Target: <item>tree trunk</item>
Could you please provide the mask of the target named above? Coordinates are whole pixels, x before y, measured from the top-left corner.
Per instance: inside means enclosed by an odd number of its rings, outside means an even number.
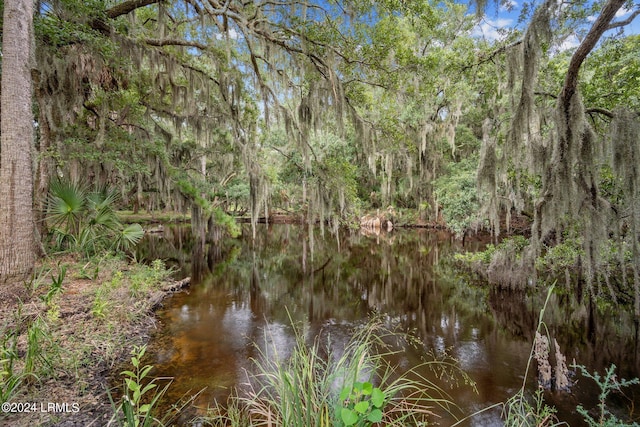
[[[26,289],[22,282],[31,274],[35,263],[34,238],[32,155],[34,134],[32,109],[31,62],[32,42],[33,0],[4,0],[4,21],[2,51],[1,105],[0,176],[0,298],[5,299],[10,298],[23,297]]]
[[[592,148],[588,127],[584,117],[584,108],[577,90],[579,73],[583,62],[596,45],[604,33],[609,29],[617,11],[624,5],[625,0],[608,0],[585,37],[572,56],[558,100],[557,107],[558,111],[555,119],[558,136],[553,148],[550,164],[543,179],[542,197],[536,202],[534,223],[532,229],[532,235],[539,242],[549,239],[551,233],[560,233],[563,227],[543,230],[541,218],[545,215],[567,214],[577,216],[577,208],[569,204],[567,213],[566,200],[587,200],[591,205],[591,211],[598,213],[602,208],[599,203],[596,179],[592,176],[593,160],[588,156]],[[552,209],[554,205],[563,208]],[[582,194],[576,195],[576,191]]]

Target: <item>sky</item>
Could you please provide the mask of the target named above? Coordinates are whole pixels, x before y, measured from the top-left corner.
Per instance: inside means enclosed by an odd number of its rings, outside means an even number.
[[[474,36],[483,37],[490,41],[498,40],[503,37],[500,33],[500,29],[513,27],[518,25],[518,17],[521,11],[523,0],[510,0],[509,8],[504,5],[496,7],[494,2],[489,2],[486,14],[474,30]],[[629,26],[625,27],[625,34],[640,34],[640,17],[637,17]],[[574,48],[579,44],[580,40],[575,36],[566,39],[560,49],[562,50]],[[631,14],[631,10],[623,8],[615,15],[617,21],[626,19]],[[596,17],[595,15],[587,19],[592,22],[595,21]]]

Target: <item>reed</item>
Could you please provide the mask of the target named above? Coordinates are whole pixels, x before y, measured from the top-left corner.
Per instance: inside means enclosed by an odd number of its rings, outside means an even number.
[[[289,426],[293,427],[356,426],[382,425],[389,426],[424,425],[435,419],[434,409],[451,411],[456,407],[444,389],[419,373],[424,364],[403,373],[387,360],[401,349],[395,344],[412,340],[407,335],[390,329],[381,318],[376,317],[356,330],[346,347],[339,350],[333,347],[330,338],[317,337],[309,344],[300,328],[294,326],[295,345],[290,355],[284,356],[275,344],[263,349],[258,346],[258,356],[254,360],[254,372],[249,374],[247,383],[229,399],[227,412],[217,406],[209,415],[208,423],[214,425]],[[424,363],[441,372],[457,372],[468,381],[468,377],[450,361],[436,360]],[[266,330],[264,342],[275,342],[269,335]]]

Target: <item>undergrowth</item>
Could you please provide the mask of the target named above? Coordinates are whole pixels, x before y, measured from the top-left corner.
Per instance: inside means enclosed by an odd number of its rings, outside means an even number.
[[[53,396],[45,394],[52,387],[60,394],[64,388],[64,395],[54,395],[58,400],[90,401],[96,385],[96,376],[112,368],[121,359],[124,350],[134,344],[140,332],[150,321],[151,306],[161,293],[164,282],[171,272],[162,261],[156,261],[150,265],[132,263],[120,257],[111,255],[91,257],[88,261],[81,261],[71,254],[45,261],[31,282],[32,298],[11,309],[0,311],[0,403],[24,400],[50,402]],[[39,425],[52,422],[56,414],[38,413],[26,417],[22,414],[5,414],[13,426]]]
[[[464,383],[473,386],[472,380],[450,359],[443,358],[426,361],[422,365],[403,372],[388,362],[388,357],[398,352],[393,342],[412,338],[389,329],[378,317],[357,330],[342,351],[332,347],[330,337],[324,340],[318,337],[309,345],[300,328],[295,328],[295,345],[290,355],[285,358],[276,347],[263,349],[258,347],[259,357],[253,360],[255,372],[249,374],[245,389],[232,394],[225,409],[216,404],[200,421],[213,426],[277,425],[296,426],[350,426],[387,425],[391,426],[426,425],[433,420],[435,408],[453,413],[457,407],[442,387],[422,375],[419,371],[426,367],[438,372],[441,376],[454,382],[462,378]]]

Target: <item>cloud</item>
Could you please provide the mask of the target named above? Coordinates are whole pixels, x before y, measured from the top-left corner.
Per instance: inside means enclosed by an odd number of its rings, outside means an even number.
[[[558,49],[559,52],[572,49],[576,47],[580,44],[580,41],[576,35],[572,35],[563,40]]]
[[[616,18],[620,18],[624,17],[632,12],[632,10],[627,8],[623,6],[616,12],[615,17]]]
[[[486,40],[493,41],[502,39],[505,35],[500,30],[509,28],[513,23],[513,19],[507,18],[490,19],[485,17],[472,31],[472,36],[485,38]]]
[[[510,12],[517,9],[519,5],[517,1],[513,0],[505,0],[499,7],[499,11],[502,12]]]
[[[236,40],[240,38],[240,34],[233,28],[232,28],[228,30],[228,36],[230,40]],[[217,40],[221,40],[224,39],[225,35],[221,33],[218,33],[214,35]]]

